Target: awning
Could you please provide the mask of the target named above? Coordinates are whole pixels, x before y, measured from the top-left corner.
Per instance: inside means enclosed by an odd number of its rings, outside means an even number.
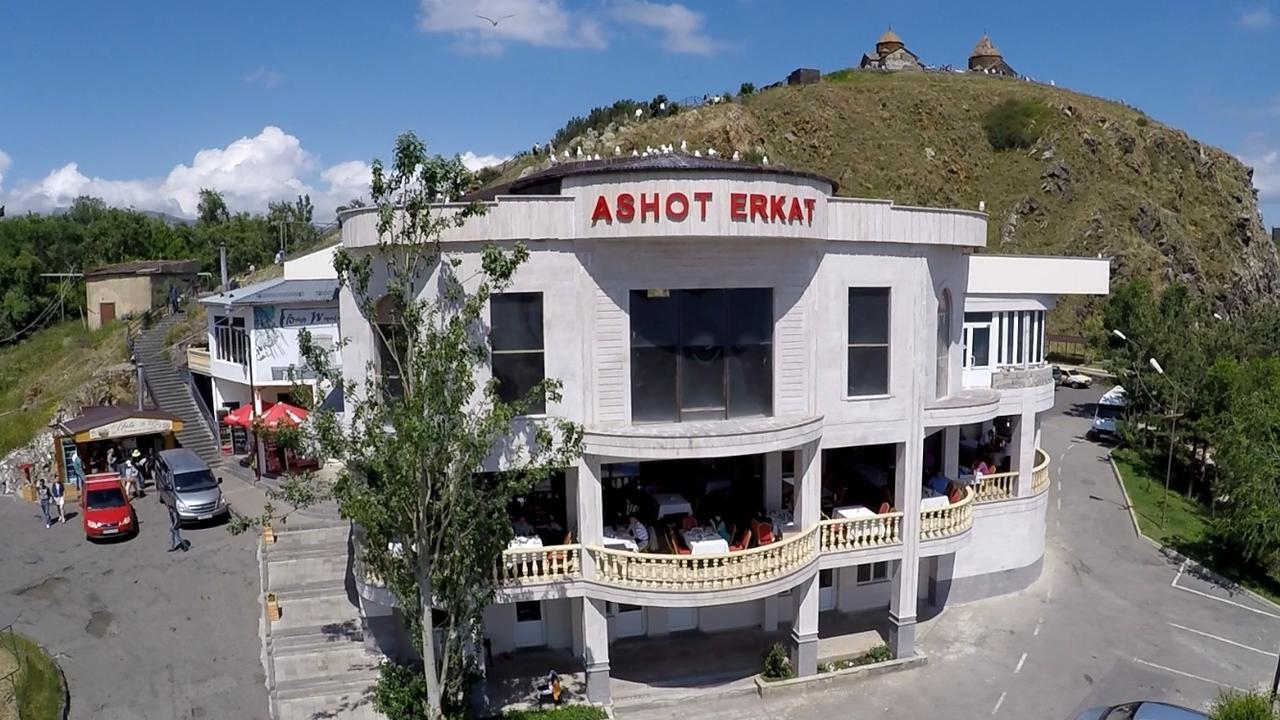
[[[260,419],[261,424],[272,429],[281,425],[290,426],[295,426],[301,423],[308,415],[307,411],[303,409],[284,402],[277,402],[265,411]]]
[[[251,426],[252,418],[252,406],[247,404],[232,410],[221,418],[221,423],[228,426],[234,426],[248,428]]]
[[[177,416],[158,409],[139,409],[131,407],[111,405],[82,408],[81,414],[74,419],[57,424],[57,428],[65,436],[73,437],[75,443],[140,436],[141,435],[173,433],[183,429],[183,421]]]

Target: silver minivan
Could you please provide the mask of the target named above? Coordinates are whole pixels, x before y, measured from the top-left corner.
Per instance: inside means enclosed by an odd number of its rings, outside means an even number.
[[[215,478],[208,466],[196,453],[186,447],[161,451],[158,456],[155,479],[162,503],[175,507],[181,520],[192,522],[209,520],[228,514],[229,510],[220,488],[221,478]]]

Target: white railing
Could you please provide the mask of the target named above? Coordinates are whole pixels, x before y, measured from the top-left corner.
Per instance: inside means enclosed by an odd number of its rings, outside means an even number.
[[[208,348],[187,347],[187,364],[189,371],[206,375],[211,375],[210,354]]]
[[[930,540],[943,538],[958,534],[971,527],[973,518],[972,511],[974,493],[971,488],[966,488],[964,498],[943,508],[921,511],[921,540]]]
[[[1014,472],[995,473],[984,476],[970,486],[974,491],[974,500],[978,503],[996,502],[1013,498],[1017,495],[1017,484],[1020,473]]]
[[[581,576],[581,557],[582,547],[577,544],[532,548],[507,549],[495,565],[495,581],[500,585],[546,583],[576,579]]]
[[[716,590],[754,585],[789,573],[807,564],[817,553],[816,526],[784,540],[755,548],[722,554],[700,555],[647,554],[596,547],[589,549],[594,559],[598,579],[609,584],[649,589],[685,591]]]
[[[849,519],[834,519],[820,521],[820,551],[825,552],[836,552],[866,549],[901,543],[902,513],[896,512],[868,517]]]
[[[1038,494],[1044,491],[1049,487],[1050,481],[1049,467],[1050,461],[1048,454],[1038,447],[1036,450],[1036,457],[1037,461],[1035,466],[1032,470],[1032,490],[1034,494]]]

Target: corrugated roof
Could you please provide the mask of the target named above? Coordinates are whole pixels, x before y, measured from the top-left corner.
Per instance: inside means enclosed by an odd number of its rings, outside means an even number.
[[[200,263],[195,260],[143,260],[100,266],[84,272],[86,278],[117,275],[179,274],[194,274],[199,271]]]
[[[229,291],[211,295],[201,299],[201,303],[226,306],[237,305],[274,305],[290,303],[332,302],[336,300],[339,286],[337,279],[294,279],[277,278]]]
[[[60,423],[60,427],[69,434],[74,434],[78,433],[129,418],[158,419],[181,422],[181,418],[173,414],[154,408],[140,410],[134,407],[110,405],[84,407],[76,418]]]

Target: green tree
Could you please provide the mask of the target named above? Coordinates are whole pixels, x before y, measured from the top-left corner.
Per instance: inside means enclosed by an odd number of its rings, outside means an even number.
[[[356,256],[339,250],[334,260],[340,284],[375,332],[394,369],[373,363],[354,375],[371,378],[363,383],[346,381],[304,331],[300,348],[319,377],[345,393],[345,422],[323,407],[315,407],[309,431],[282,439],[344,464],[332,487],[309,475],[287,481],[277,497],[296,507],[333,495],[343,515],[359,524],[367,536],[360,551],[362,565],[385,581],[399,603],[423,659],[428,704],[437,712],[459,708],[481,638],[483,612],[496,593],[493,569],[510,539],[509,503],[552,472],[575,462],[581,451],[581,427],[563,420],[525,421],[522,417],[535,399],[559,400],[560,383],[546,379],[515,403],[501,401],[494,380],[481,386],[477,380],[490,352],[485,328],[489,295],[504,289],[529,252],[523,245],[483,247],[477,267],[465,266],[466,278],[457,277],[464,260],[440,244],[441,235],[484,210],[479,204],[445,212],[432,204],[443,198],[459,196],[470,176],[458,160],[428,155],[424,144],[411,133],[398,137],[391,167],[374,160],[371,199],[378,212],[376,249]],[[501,472],[482,473],[487,457],[500,448],[506,462]],[[444,652],[431,640],[439,631]],[[394,373],[398,384],[378,379]],[[443,611],[438,627],[431,610]],[[274,507],[256,522],[270,521]]]
[[[199,192],[199,199],[197,213],[198,222],[202,224],[215,224],[229,221],[230,213],[224,199],[220,193],[213,189],[203,188]]]
[[[749,82],[745,82],[740,85],[739,94],[741,96],[746,96],[751,95],[755,92],[755,87],[753,83]]]

